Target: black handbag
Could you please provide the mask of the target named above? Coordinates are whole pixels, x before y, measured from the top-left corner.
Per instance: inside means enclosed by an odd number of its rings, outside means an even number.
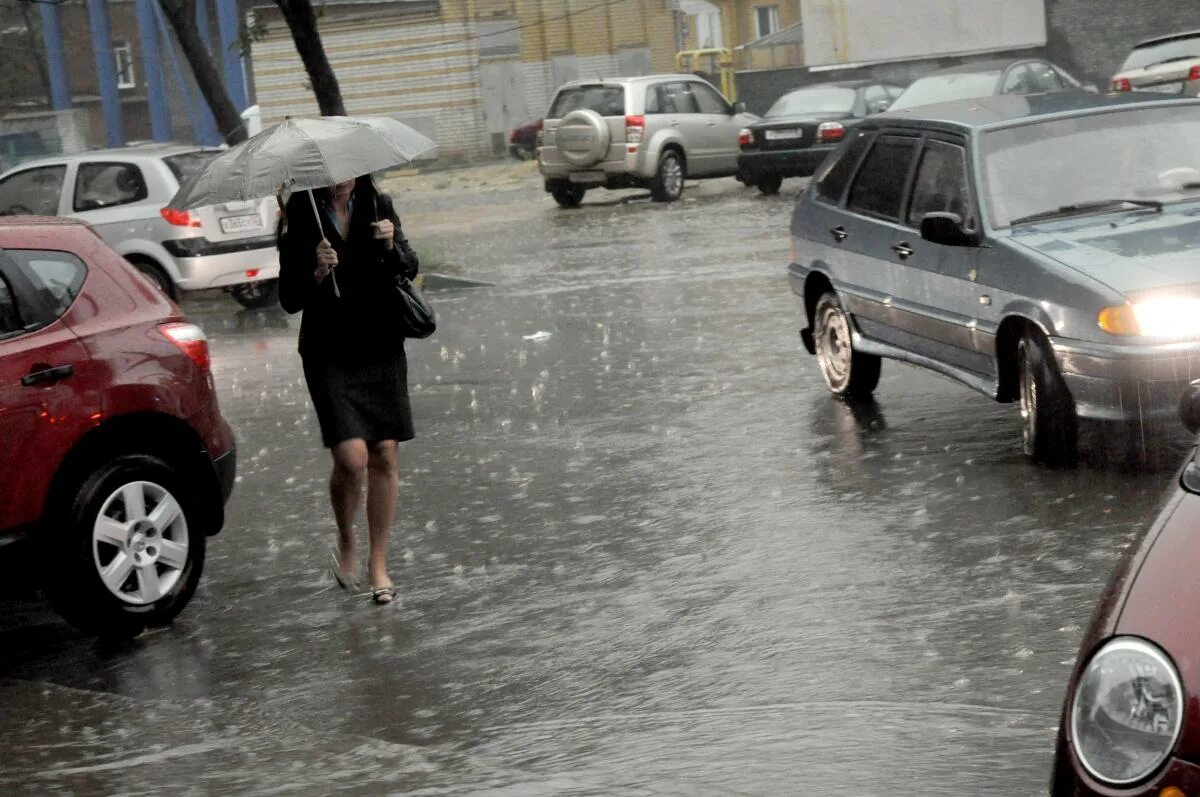
[[[436,331],[436,319],[434,310],[417,285],[406,276],[396,276],[396,288],[397,322],[401,336],[405,338],[427,338]]]

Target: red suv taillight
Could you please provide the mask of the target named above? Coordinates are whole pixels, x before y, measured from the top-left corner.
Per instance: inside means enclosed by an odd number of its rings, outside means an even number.
[[[824,122],[818,126],[818,140],[823,143],[829,143],[841,141],[845,135],[845,128],[841,123],[835,122]]]
[[[208,372],[211,362],[207,339],[202,329],[195,324],[183,322],[159,324],[158,329],[166,338],[181,350],[203,371]]]
[[[626,144],[639,144],[643,141],[645,121],[644,116],[639,115],[635,116],[625,116],[626,132]]]
[[[1200,64],[1195,66],[1191,67],[1187,79],[1190,81],[1200,80]]]
[[[1132,91],[1132,87],[1130,81],[1126,78],[1120,78],[1111,80],[1110,90],[1114,92],[1128,92]]]
[[[174,226],[189,227],[201,227],[201,222],[198,216],[190,211],[182,211],[164,207],[160,212],[163,219]]]

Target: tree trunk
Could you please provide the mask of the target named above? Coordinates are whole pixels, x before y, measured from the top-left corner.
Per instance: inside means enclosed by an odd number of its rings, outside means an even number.
[[[316,15],[310,0],[275,0],[290,30],[297,50],[303,62],[322,116],[347,115],[338,81],[325,54],[318,29]]]
[[[32,11],[32,3],[22,3],[22,13],[27,35],[28,58],[36,67],[47,105],[52,105],[52,94],[46,61],[43,56],[40,38],[40,25],[35,27]]]
[[[248,138],[243,120],[225,88],[217,66],[202,39],[195,24],[196,14],[195,0],[158,0],[188,61],[197,84],[212,112],[220,132],[227,144],[234,145]]]

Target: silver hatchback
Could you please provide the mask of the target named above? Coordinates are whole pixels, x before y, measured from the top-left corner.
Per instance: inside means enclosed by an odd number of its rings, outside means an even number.
[[[192,146],[155,144],[89,152],[29,162],[0,175],[0,215],[37,215],[75,217],[89,223],[104,240],[174,299],[183,291],[224,288],[247,308],[275,303],[278,271],[274,229],[278,213],[276,199],[229,203],[186,213],[165,208],[181,183],[220,151]]]
[[[649,188],[655,201],[675,201],[682,194],[685,178],[734,176],[737,172],[741,130],[759,118],[746,113],[741,103],[731,104],[711,84],[693,75],[681,74],[570,82],[559,88],[545,119],[537,158],[546,189],[562,207],[577,207],[588,188]]]

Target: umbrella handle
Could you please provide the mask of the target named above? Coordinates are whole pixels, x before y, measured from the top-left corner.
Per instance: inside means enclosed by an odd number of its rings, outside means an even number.
[[[326,240],[320,212],[315,202],[315,198],[311,189],[307,189],[307,193],[309,197],[311,206],[314,214],[322,240]],[[341,298],[334,267],[330,267],[330,275],[332,280],[335,297]]]

